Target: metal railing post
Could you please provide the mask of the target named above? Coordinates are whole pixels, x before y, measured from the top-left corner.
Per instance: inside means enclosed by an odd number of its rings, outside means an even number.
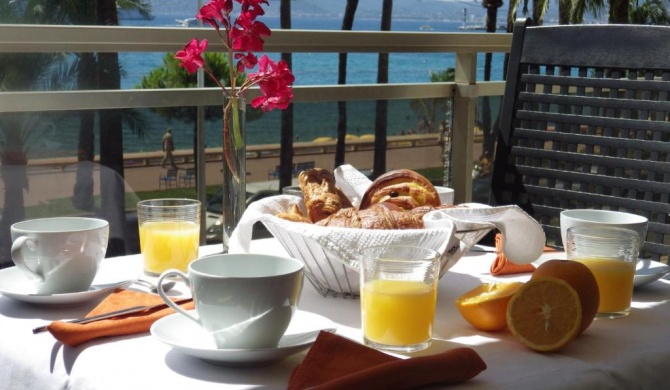
[[[453,107],[452,142],[452,163],[459,168],[452,170],[452,181],[455,192],[455,204],[470,202],[472,198],[472,180],[474,129],[476,117],[475,112],[477,92],[476,83],[476,67],[477,57],[476,53],[456,53],[456,60],[455,76],[456,88]]]

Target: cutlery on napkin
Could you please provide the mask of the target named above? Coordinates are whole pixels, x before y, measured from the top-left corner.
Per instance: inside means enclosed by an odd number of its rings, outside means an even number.
[[[456,384],[473,378],[487,368],[485,363],[472,348],[456,348],[439,354],[402,359],[381,352],[332,333],[321,332],[302,363],[294,369],[289,380],[288,390],[312,389],[316,390],[355,389],[385,389],[392,390],[411,389],[433,384]]]
[[[132,334],[148,332],[152,323],[165,316],[176,312],[172,309],[167,307],[159,306],[147,310],[124,315],[110,319],[101,320],[84,324],[55,321],[48,325],[47,329],[56,339],[69,346],[75,346],[97,338]],[[110,312],[133,306],[151,306],[163,303],[161,298],[153,294],[144,293],[127,290],[117,290],[106,298],[86,316],[88,317]],[[194,303],[190,300],[180,305],[188,310],[194,308]]]
[[[497,255],[494,261],[491,265],[490,273],[495,276],[522,273],[529,273],[535,271],[535,266],[532,264],[519,264],[505,255],[502,250],[502,246],[503,238],[501,233],[496,233],[495,238],[495,251]],[[545,246],[544,253],[559,252],[554,248]]]

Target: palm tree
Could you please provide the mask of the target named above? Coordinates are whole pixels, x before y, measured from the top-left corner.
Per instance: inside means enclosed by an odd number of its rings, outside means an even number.
[[[280,164],[279,189],[292,185],[292,178],[293,174],[292,170],[293,162],[293,129],[294,105],[290,104],[281,114],[280,152]],[[281,0],[280,7],[280,25],[281,29],[291,29],[291,9],[290,0]],[[292,68],[292,53],[281,53],[282,60],[286,61],[289,68]]]
[[[544,20],[544,16],[546,15],[549,8],[549,0],[532,0],[531,4],[533,5],[531,16],[533,20],[533,26],[541,26]],[[527,3],[529,0],[523,0]],[[528,6],[523,6],[526,8]]]
[[[387,128],[387,120],[388,102],[385,100],[378,100],[376,105],[375,122],[375,133],[373,165],[373,169],[372,176],[376,178],[386,171],[386,154],[387,140],[386,136]],[[377,84],[388,84],[389,53],[379,53],[378,60],[378,69]],[[391,26],[393,0],[383,0],[382,6],[381,23],[380,31],[391,31]]]
[[[76,180],[72,200],[74,206],[82,210],[90,210],[94,209],[93,194],[93,175],[92,164],[94,157],[95,138],[94,134],[95,112],[91,110],[83,110],[78,113],[80,121],[78,149],[78,162]],[[72,0],[63,2],[58,9],[75,25],[113,24],[118,25],[118,16],[111,18],[98,13],[98,1],[94,4],[87,1]],[[99,56],[93,53],[77,53],[79,60],[78,89],[96,89],[98,79],[98,65],[101,58],[109,58],[105,56]],[[151,5],[143,0],[109,0],[118,9],[136,11],[145,18],[151,18]],[[109,9],[110,5],[104,9]]]
[[[110,240],[107,250],[107,256],[111,257],[126,254],[125,242],[126,232],[125,205],[125,193],[123,147],[122,118],[121,110],[116,109],[98,110],[100,130],[100,164],[107,168],[100,171],[101,210],[103,219],[108,220],[110,227]],[[120,89],[120,67],[117,53],[98,53],[98,63],[96,75],[99,89]],[[96,0],[96,25],[118,25],[118,18],[116,0]]]
[[[496,135],[494,131],[495,127],[492,122],[490,100],[488,96],[484,96],[482,108],[482,128],[484,139],[482,154],[484,156],[493,156],[495,144]],[[503,4],[503,0],[483,0],[482,5],[486,10],[486,33],[495,33],[497,28],[497,16],[498,10]],[[484,81],[491,81],[492,53],[485,53]]]
[[[575,24],[582,24],[584,15],[587,12],[595,16],[596,17],[600,17],[600,13],[606,8],[606,4],[604,0],[575,0],[573,4],[570,23]]]
[[[46,114],[40,115],[17,113],[0,115],[0,176],[4,183],[4,197],[0,222],[0,268],[11,263],[10,249],[11,245],[10,226],[14,223],[25,219],[23,191],[29,189],[27,173],[28,152],[31,146],[47,131],[53,128],[53,123],[61,116],[57,114]],[[8,91],[46,89],[51,84],[68,84],[65,79],[71,76],[70,69],[66,64],[66,57],[58,53],[47,53],[29,54],[18,53],[0,55],[0,90]],[[14,23],[19,22],[31,24],[45,23],[57,15],[46,11],[40,2],[31,1],[1,3],[0,8],[0,23]]]
[[[345,143],[347,131],[347,105],[346,101],[338,101],[338,108],[337,141],[335,155],[335,168],[345,163]],[[358,0],[347,0],[347,2],[342,23],[342,30],[350,31],[353,27],[354,18],[358,4]],[[346,84],[347,66],[348,53],[339,53],[338,66],[338,85],[342,85]]]
[[[670,14],[667,7],[667,2],[660,0],[645,0],[644,3],[640,4],[640,0],[635,0],[635,2],[630,4],[629,18],[631,24],[642,24],[665,25],[670,24]]]

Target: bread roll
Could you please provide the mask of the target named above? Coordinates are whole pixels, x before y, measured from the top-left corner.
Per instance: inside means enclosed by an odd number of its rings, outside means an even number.
[[[418,173],[407,169],[401,169],[388,172],[382,175],[373,182],[365,193],[361,201],[359,209],[365,209],[377,203],[386,202],[392,203],[400,207],[405,210],[410,210],[417,207],[424,206],[428,206],[437,207],[441,205],[439,195],[430,181]]]

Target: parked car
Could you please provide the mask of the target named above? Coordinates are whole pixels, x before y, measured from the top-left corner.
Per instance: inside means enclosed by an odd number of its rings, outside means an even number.
[[[205,215],[206,231],[206,244],[212,244],[221,243],[223,238],[222,215],[222,190],[213,195],[207,202]],[[262,190],[255,193],[246,192],[246,205],[248,206],[254,201],[279,194],[274,190]],[[254,225],[252,238],[263,238],[270,237],[271,233],[267,230],[263,224],[259,222]]]

